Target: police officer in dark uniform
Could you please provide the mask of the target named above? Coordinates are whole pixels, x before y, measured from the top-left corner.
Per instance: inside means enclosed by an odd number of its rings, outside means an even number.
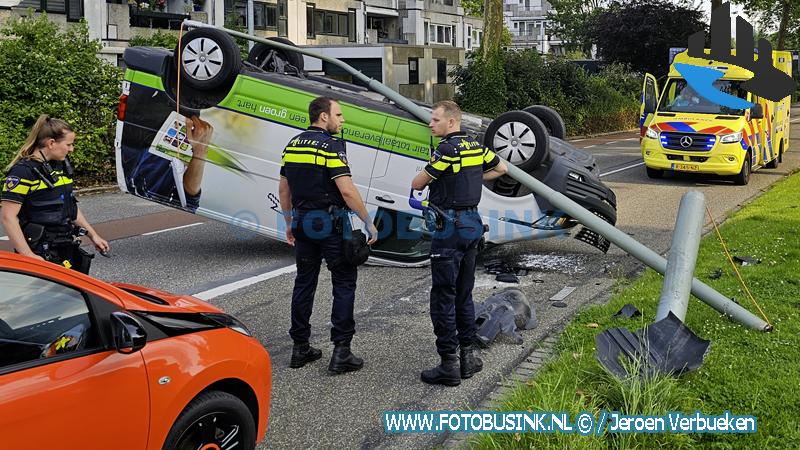
[[[2,202],[2,222],[15,251],[21,254],[53,262],[88,274],[92,255],[80,249],[80,241],[74,238],[85,233],[98,250],[105,253],[110,249],[109,245],[90,225],[78,207],[73,191],[72,169],[67,156],[73,149],[75,134],[66,122],[42,114],[33,126],[28,137],[11,164],[3,185]]]
[[[432,286],[430,296],[430,313],[436,338],[436,345],[442,364],[421,373],[421,380],[426,383],[456,386],[482,369],[482,361],[475,355],[474,340],[476,329],[472,291],[474,284],[475,262],[479,242],[484,232],[482,221],[477,209],[481,196],[483,180],[492,180],[506,173],[507,167],[494,153],[460,130],[461,110],[453,101],[442,101],[433,105],[430,126],[433,135],[442,138],[432,155],[429,163],[412,181],[412,189],[422,190],[430,183],[428,207],[432,217],[427,227],[435,229],[431,245]],[[456,352],[460,347],[460,357]]]
[[[310,320],[321,263],[323,256],[332,278],[333,292],[331,339],[335,347],[327,370],[334,374],[360,370],[364,361],[351,353],[350,344],[355,331],[353,312],[358,268],[345,261],[343,249],[343,234],[351,232],[347,208],[355,212],[368,227],[370,245],[377,239],[377,230],[371,220],[360,195],[351,178],[344,141],[332,135],[340,132],[344,121],[340,106],[336,100],[321,96],[309,104],[310,127],[290,141],[283,152],[279,195],[285,221],[287,242],[295,247],[297,272],[291,306],[291,327],[289,333],[294,342],[290,368],[299,368],[320,358],[323,352],[309,345],[311,331]]]

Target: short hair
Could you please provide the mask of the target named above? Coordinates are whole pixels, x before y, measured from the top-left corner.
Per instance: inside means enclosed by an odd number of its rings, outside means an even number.
[[[449,118],[453,118],[457,120],[457,121],[461,121],[462,112],[460,108],[454,101],[450,100],[444,100],[435,103],[432,108],[432,111],[441,108],[443,111],[445,116]]]
[[[310,123],[314,123],[318,121],[320,116],[324,112],[330,114],[331,109],[331,105],[333,102],[337,102],[337,100],[329,97],[324,96],[320,96],[311,101],[308,108]]]

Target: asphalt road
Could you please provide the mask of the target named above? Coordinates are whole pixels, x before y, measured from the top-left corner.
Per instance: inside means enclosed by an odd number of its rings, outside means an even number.
[[[323,359],[299,370],[290,369],[289,309],[293,278],[293,252],[288,246],[222,224],[165,208],[129,195],[114,193],[82,196],[80,206],[91,222],[101,224],[103,234],[113,237],[111,259],[95,258],[92,275],[102,279],[136,283],[181,293],[206,293],[202,296],[245,322],[269,351],[273,361],[273,394],[267,439],[259,448],[390,448],[424,448],[440,444],[447,436],[434,434],[385,434],[381,414],[388,410],[453,410],[473,408],[545,337],[560,329],[581,306],[604,299],[615,278],[635,271],[641,266],[614,245],[606,255],[571,238],[508,244],[484,253],[483,261],[498,259],[531,268],[531,274],[520,278],[520,286],[535,307],[540,326],[523,334],[525,342],[520,346],[503,339],[482,352],[485,370],[455,388],[432,387],[419,382],[419,371],[437,363],[432,328],[428,314],[429,269],[399,269],[367,266],[360,269],[356,308],[357,331],[352,350],[366,360],[362,371],[333,377],[325,373],[332,348],[329,342],[330,278],[322,271],[312,323],[312,343],[323,349]],[[736,186],[726,181],[687,177],[648,180],[642,167],[637,133],[622,133],[573,143],[595,154],[604,181],[618,194],[618,227],[661,254],[668,249],[681,195],[692,188],[703,192],[714,216],[720,219],[800,165],[800,125],[794,125],[791,149],[778,169],[756,171],[748,186]],[[477,302],[510,285],[479,271],[473,296]],[[212,289],[257,276],[260,282],[221,295]],[[564,300],[568,307],[556,308],[547,300],[566,286],[578,288]]]

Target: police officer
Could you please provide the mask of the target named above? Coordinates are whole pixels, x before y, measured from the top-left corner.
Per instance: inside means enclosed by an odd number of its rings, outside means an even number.
[[[309,104],[310,127],[290,141],[283,152],[279,195],[285,221],[287,242],[295,247],[297,272],[291,306],[291,327],[289,333],[294,342],[290,368],[299,368],[320,358],[323,352],[309,345],[311,315],[321,262],[323,256],[332,278],[333,292],[331,339],[335,347],[327,370],[334,374],[360,370],[364,361],[351,353],[350,344],[355,331],[353,312],[358,268],[345,261],[343,249],[343,233],[350,232],[347,208],[355,212],[368,227],[370,246],[377,238],[377,230],[371,220],[360,195],[351,178],[344,141],[332,135],[341,132],[344,121],[340,106],[336,100],[320,96]]]
[[[66,155],[72,152],[75,133],[65,121],[42,115],[37,120],[24,143],[11,163],[3,186],[2,203],[2,223],[16,252],[56,263],[88,273],[91,256],[79,248],[79,241],[75,240],[76,230],[83,229],[98,251],[106,252],[110,249],[109,245],[90,225],[78,207],[73,191],[72,168]]]
[[[460,130],[461,109],[453,101],[442,101],[434,104],[429,125],[434,136],[442,138],[432,155],[429,163],[412,181],[412,189],[422,190],[430,183],[429,205],[436,217],[428,227],[435,227],[431,247],[432,286],[430,296],[430,313],[436,339],[436,347],[441,359],[440,365],[421,373],[421,380],[427,384],[459,385],[461,379],[469,378],[482,369],[482,361],[475,355],[474,340],[476,329],[472,295],[477,247],[484,232],[482,221],[477,209],[484,180],[492,180],[506,173],[507,167],[494,153]],[[460,346],[460,356],[456,353]]]

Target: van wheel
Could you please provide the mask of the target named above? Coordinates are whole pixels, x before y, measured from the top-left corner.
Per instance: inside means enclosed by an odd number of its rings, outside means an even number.
[[[782,163],[783,156],[784,150],[783,146],[783,142],[782,141],[780,148],[778,158],[778,163]]]
[[[189,403],[173,425],[163,446],[163,450],[182,449],[198,449],[225,448],[232,442],[238,442],[241,446],[236,447],[251,450],[255,448],[256,434],[256,428],[254,420],[249,410],[242,400],[235,396],[226,392],[216,391],[210,391],[201,394]]]
[[[174,52],[174,60],[179,62],[181,80],[185,82],[190,86],[199,90],[212,90],[231,83],[238,74],[241,66],[241,57],[239,48],[231,37],[222,31],[210,28],[199,28],[190,30],[181,37],[180,59],[178,47]]]
[[[561,116],[554,109],[541,105],[532,105],[522,110],[533,115],[543,123],[549,135],[564,140],[566,135],[566,126]]]
[[[549,149],[549,140],[544,124],[532,114],[522,111],[510,111],[500,115],[489,124],[484,135],[484,145],[511,163],[528,173],[547,160]]]
[[[741,169],[739,173],[733,177],[733,180],[736,185],[748,185],[751,171],[751,164],[750,153],[748,152],[746,156]]]
[[[283,67],[288,64],[296,68],[298,73],[303,73],[304,65],[303,55],[299,53],[276,48],[263,43],[256,43],[253,47],[248,55],[248,62],[268,72],[284,72]],[[294,43],[287,39],[279,37],[270,37],[269,40],[288,45],[296,46]]]
[[[659,169],[655,169],[648,167],[646,167],[646,172],[648,177],[652,179],[659,179],[663,177],[664,173],[664,171]]]

